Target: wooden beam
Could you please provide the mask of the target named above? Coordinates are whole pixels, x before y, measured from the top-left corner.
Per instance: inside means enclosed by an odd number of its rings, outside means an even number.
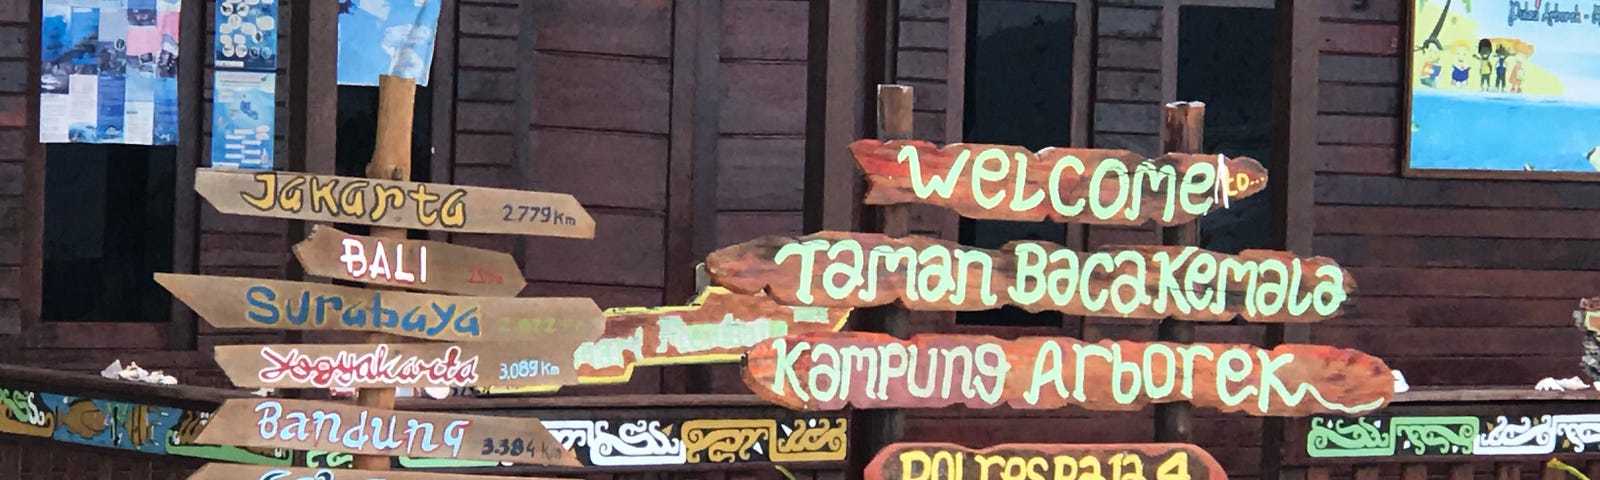
[[[858,206],[859,179],[850,153],[845,148],[849,143],[868,134],[865,119],[865,90],[869,76],[867,64],[866,8],[863,3],[852,0],[819,0],[811,2],[808,19],[808,62],[803,225],[806,232],[852,229]]]
[[[1275,9],[1275,0],[1181,0],[1182,6],[1193,6],[1216,7],[1238,8]]]
[[[456,108],[455,86],[458,73],[456,57],[458,39],[457,32],[457,17],[459,10],[459,1],[444,1],[441,5],[440,14],[437,24],[430,82],[431,105],[429,111],[431,123],[430,128],[431,152],[429,178],[419,179],[426,182],[449,184],[453,183],[454,147]],[[448,232],[428,231],[429,240],[448,241],[450,237]]]
[[[179,107],[178,131],[194,133],[180,135],[178,139],[174,180],[172,273],[195,273],[198,269],[199,221],[198,199],[193,187],[195,169],[199,167],[203,156],[202,121],[206,114],[204,102],[193,101]],[[195,315],[177,301],[170,305],[171,315],[166,330],[167,349],[172,350],[190,350],[196,347],[197,324]],[[204,82],[204,57],[192,55],[179,55],[178,99],[201,99]],[[180,15],[179,52],[204,52],[205,27],[201,15]],[[181,0],[180,8],[186,11],[202,11],[203,3],[199,0]]]
[[[1163,150],[1167,152],[1198,153],[1203,151],[1205,107],[1204,103],[1175,102],[1164,106]],[[1155,406],[1155,440],[1159,442],[1179,442],[1186,443],[1192,441],[1192,406],[1187,402],[1175,402]],[[1200,227],[1197,219],[1196,221],[1161,229],[1163,246],[1200,246]],[[1173,318],[1166,318],[1158,325],[1157,340],[1190,344],[1194,341],[1195,327],[1193,323],[1179,321]]]
[[[1271,154],[1268,164],[1272,205],[1271,246],[1301,255],[1312,255],[1312,229],[1314,225],[1314,188],[1317,148],[1316,129],[1319,73],[1320,17],[1318,2],[1311,0],[1276,0],[1275,36],[1272,66],[1273,84]],[[1263,421],[1262,472],[1264,480],[1272,480],[1279,474],[1288,428],[1287,422],[1280,419],[1267,419]],[[1263,345],[1270,347],[1284,343],[1304,343],[1310,340],[1309,327],[1302,325],[1269,325],[1265,330]]]
[[[326,174],[336,174],[338,105],[337,56],[326,53],[338,51],[338,7],[336,2],[304,2],[291,5],[289,15],[289,49],[287,73],[289,77],[289,115],[287,157],[276,169]],[[304,238],[310,232],[306,221],[288,221],[285,247]],[[285,279],[300,280],[305,278],[298,262],[286,257]],[[316,337],[316,333],[292,331],[285,333],[285,340],[294,343]]]
[[[665,241],[666,249],[664,288],[665,304],[675,304],[694,297],[698,290],[696,265],[715,248],[716,235],[718,142],[720,137],[721,69],[722,2],[709,0],[679,0],[674,3],[670,138],[668,165]],[[713,371],[708,365],[669,367],[662,375],[662,391],[674,393],[709,393],[713,382]]]

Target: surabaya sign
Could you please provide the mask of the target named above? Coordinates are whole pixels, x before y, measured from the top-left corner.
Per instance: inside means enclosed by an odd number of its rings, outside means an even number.
[[[1282,345],[1270,350],[1243,345],[1154,343],[1104,340],[1094,344],[1071,338],[1027,337],[1008,342],[987,336],[923,334],[904,341],[878,333],[842,332],[790,336],[765,342],[747,352],[743,377],[746,385],[766,401],[795,410],[838,410],[850,405],[859,408],[938,408],[958,404],[973,408],[1053,409],[1073,405],[1092,410],[1133,411],[1151,403],[1186,401],[1196,406],[1260,416],[1301,416],[1320,413],[1358,415],[1383,407],[1393,396],[1393,377],[1383,360],[1352,350],[1316,345]]]
[[[510,254],[425,240],[396,240],[348,234],[331,227],[316,224],[308,238],[292,247],[295,254],[308,275],[380,285],[471,295],[510,297],[517,295],[527,284],[518,265]]]
[[[1049,221],[1113,225],[1141,225],[1151,221],[1164,226],[1187,223],[1218,208],[1226,208],[1233,201],[1256,194],[1265,188],[1268,173],[1257,160],[1210,155],[1172,153],[1157,159],[1147,159],[1126,150],[1047,148],[1035,154],[1022,147],[978,144],[952,144],[941,149],[925,141],[898,141],[858,140],[849,146],[870,185],[864,203],[871,205],[922,203],[948,208],[967,218],[1021,221]]]
[[[196,191],[222,213],[336,223],[362,224],[383,227],[449,231],[468,233],[515,234],[593,239],[594,221],[573,196],[564,194],[400,181],[393,181],[287,172],[236,172],[201,168],[196,171]]]
[[[218,463],[208,463],[189,477],[188,480],[528,480],[529,477],[515,477],[452,474],[424,472],[401,472],[334,469],[292,468],[265,466]]]
[[[432,343],[361,344],[351,345],[252,345],[215,347],[215,358],[235,386],[250,388],[329,388],[466,387],[482,385],[515,386],[563,385],[576,383],[577,377],[572,367],[572,347],[561,349],[529,348],[521,342],[475,342],[462,344]]]
[[[1215,459],[1199,447],[1189,444],[1154,443],[1146,444],[1008,444],[977,450],[949,443],[896,443],[881,449],[864,471],[866,480],[1226,480],[1227,476]]]
[[[343,452],[354,454],[497,461],[524,464],[579,466],[576,457],[548,432],[538,419],[522,417],[492,417],[446,413],[401,412],[314,401],[260,398],[227,400],[196,439],[196,443]]]
[[[604,315],[590,298],[512,298],[451,296],[372,290],[323,284],[249,278],[157,273],[154,279],[214,327],[303,330],[328,329],[380,332],[431,340],[451,341],[516,340],[531,350],[572,346],[597,337],[603,329]]]
[[[1155,319],[1170,317],[1193,321],[1227,321],[1238,315],[1251,322],[1312,322],[1340,315],[1356,281],[1328,257],[1301,259],[1284,252],[1249,250],[1231,256],[1184,246],[1119,246],[1083,254],[1046,241],[1015,241],[996,251],[918,236],[896,239],[878,234],[823,232],[798,238],[769,236],[721,249],[707,257],[707,270],[714,282],[738,293],[766,292],[781,303],[794,305],[867,307],[897,302],[913,310],[956,311],[988,310],[1013,305],[1033,312],[1053,310],[1069,314]]]
[[[794,307],[777,304],[765,295],[739,295],[719,287],[708,287],[687,306],[613,308],[605,311],[605,331],[599,339],[580,344],[573,355],[579,384],[626,384],[637,366],[680,365],[738,361],[748,348],[767,340],[792,334],[837,331],[843,328],[851,308]],[[555,391],[561,383],[541,386],[513,388],[488,387],[479,391],[492,394]]]

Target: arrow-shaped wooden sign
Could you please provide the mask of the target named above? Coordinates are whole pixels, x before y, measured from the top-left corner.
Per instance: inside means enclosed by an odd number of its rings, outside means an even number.
[[[328,226],[316,225],[307,239],[295,245],[293,251],[307,274],[328,278],[397,287],[471,295],[510,297],[517,295],[527,284],[513,256],[505,253],[426,240],[387,241],[379,238],[349,234]]]
[[[979,450],[948,443],[895,443],[880,450],[864,472],[866,480],[954,480],[1023,479],[1024,475],[1011,475],[1006,472],[1028,472],[1027,478],[1101,478],[1110,480],[1139,479],[1164,480],[1227,480],[1227,475],[1212,455],[1195,445],[1175,443],[1128,444],[1003,444]]]
[[[709,287],[687,306],[613,308],[605,311],[606,321],[605,333],[598,339],[581,344],[574,353],[579,385],[625,384],[638,366],[682,365],[738,361],[747,349],[766,340],[792,334],[838,331],[844,326],[851,308],[793,307],[778,304],[764,294],[746,295],[736,294],[720,287]],[[496,387],[480,388],[479,392],[492,394],[550,392],[560,388],[555,385],[545,386],[505,388]]]
[[[446,341],[517,341],[530,351],[568,349],[598,337],[604,328],[604,314],[590,298],[512,298],[449,296],[390,291],[379,291],[323,284],[249,278],[156,273],[155,280],[216,328],[288,329],[293,330],[331,329],[381,332],[417,338]]]
[[[575,455],[550,434],[538,419],[525,417],[493,417],[447,413],[402,412],[315,401],[260,398],[226,400],[195,441],[208,444],[334,451],[355,454],[500,461],[521,464],[581,466]]]
[[[208,463],[189,477],[188,480],[528,480],[536,477],[514,477],[436,473],[429,472],[377,471],[334,469],[293,468],[219,463]],[[534,479],[538,480],[557,480],[555,479]]]
[[[517,387],[567,385],[577,383],[578,377],[573,367],[573,347],[554,349],[529,348],[521,342],[474,342],[457,344],[431,343],[410,343],[335,345],[248,345],[215,347],[215,359],[235,386],[251,388],[332,388],[452,387],[491,386]]]
[[[593,239],[595,223],[573,196],[564,194],[400,181],[391,181],[289,172],[236,172],[201,168],[196,171],[195,190],[221,213],[337,223],[362,224],[383,227],[478,233],[513,234]]]

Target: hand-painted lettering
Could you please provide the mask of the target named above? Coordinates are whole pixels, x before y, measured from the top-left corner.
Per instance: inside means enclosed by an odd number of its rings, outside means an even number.
[[[369,352],[340,352],[335,356],[307,356],[292,348],[285,352],[279,352],[270,346],[261,346],[260,355],[268,364],[258,372],[259,381],[270,383],[285,383],[293,385],[309,385],[319,388],[342,387],[375,383],[396,384],[411,384],[420,381],[441,385],[464,387],[474,385],[478,380],[478,355],[463,356],[459,346],[449,346],[442,357],[428,358],[391,353],[389,345],[378,344]]]
[[[413,184],[414,188],[388,185],[378,182],[293,173],[263,172],[253,176],[260,189],[256,193],[241,192],[240,196],[247,204],[262,212],[277,210],[289,212],[301,212],[309,195],[311,211],[339,217],[366,217],[375,222],[383,221],[393,209],[403,209],[411,202],[411,213],[421,225],[428,227],[459,228],[466,224],[465,206],[466,190],[457,188],[442,195],[428,192],[426,184]]]
[[[400,330],[435,337],[448,329],[454,334],[476,337],[480,335],[478,306],[433,302],[428,305],[428,311],[419,306],[403,312],[384,306],[385,292],[372,290],[369,298],[352,297],[334,293],[317,293],[310,290],[303,290],[288,296],[279,295],[271,286],[253,285],[246,290],[245,300],[250,306],[247,315],[252,321],[266,325],[277,325],[281,322],[296,325],[322,325],[337,318],[344,326],[360,328],[369,326]],[[286,299],[279,303],[279,297]]]
[[[454,420],[442,425],[414,419],[404,420],[395,415],[371,415],[364,409],[358,418],[344,418],[343,412],[312,408],[304,409],[290,408],[277,401],[267,400],[259,403],[254,409],[258,417],[257,424],[259,439],[266,440],[320,443],[325,442],[338,444],[353,450],[373,449],[388,454],[429,454],[440,445],[450,448],[452,457],[458,453],[463,443],[465,430],[472,422],[468,420]],[[396,437],[396,424],[406,422],[400,436]],[[421,448],[425,444],[435,447],[430,449]]]

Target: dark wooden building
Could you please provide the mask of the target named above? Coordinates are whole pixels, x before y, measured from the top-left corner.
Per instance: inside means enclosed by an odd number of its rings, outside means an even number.
[[[874,83],[914,86],[916,137],[928,140],[1114,148],[1159,154],[1162,103],[1177,100],[1207,101],[1206,150],[1261,158],[1273,175],[1268,193],[1203,221],[1203,243],[1216,251],[1269,247],[1332,257],[1352,271],[1359,285],[1355,311],[1322,324],[1277,331],[1246,325],[1201,325],[1197,340],[1259,344],[1271,337],[1357,348],[1385,359],[1417,386],[1531,385],[1541,377],[1577,375],[1580,334],[1571,323],[1571,309],[1600,283],[1600,228],[1589,217],[1600,205],[1600,183],[1416,179],[1401,176],[1406,0],[885,0],[448,0],[441,17],[431,85],[418,90],[413,172],[419,181],[571,192],[596,216],[594,240],[433,234],[436,239],[512,252],[524,267],[529,295],[592,296],[602,307],[680,304],[695,293],[695,265],[712,249],[762,235],[853,228],[859,220],[857,176],[844,145],[872,135]],[[208,163],[211,3],[185,0],[180,78],[182,141],[177,147],[38,144],[39,13],[37,0],[0,0],[0,362],[92,373],[116,359],[171,373],[188,385],[227,387],[209,355],[212,345],[327,340],[335,335],[216,330],[199,321],[151,281],[151,271],[289,279],[300,276],[289,249],[308,228],[293,222],[220,215],[193,194],[193,170]],[[333,86],[334,6],[291,0],[282,18],[277,153],[278,169],[356,175],[372,152],[374,89]],[[948,409],[908,413],[906,440],[955,442],[977,447],[1006,442],[1139,442],[1153,439],[1151,411],[1120,413]],[[197,464],[0,439],[0,478],[168,478]],[[919,206],[912,231],[990,247],[1015,238],[1046,238],[1075,247],[1160,242],[1156,229],[975,222]],[[914,315],[912,331],[1154,339],[1150,321],[1003,313]],[[600,396],[636,394],[671,403],[667,395],[748,394],[733,366],[641,368],[625,386],[571,388],[539,405],[581,408]],[[1278,431],[1269,421],[1197,410],[1193,436],[1238,479],[1262,476]],[[713,470],[687,476],[777,475]],[[843,469],[802,474],[837,479]],[[653,478],[680,474],[630,473],[621,476]]]

